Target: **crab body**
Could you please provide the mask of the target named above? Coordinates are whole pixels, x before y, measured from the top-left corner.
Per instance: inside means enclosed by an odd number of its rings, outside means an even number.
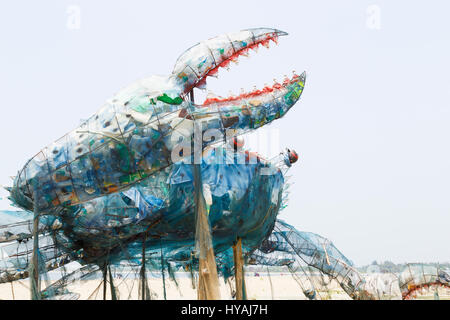
[[[285,115],[301,96],[305,82],[305,74],[294,76],[270,87],[226,98],[210,97],[202,104],[196,104],[188,97],[193,88],[205,88],[207,76],[216,76],[218,70],[259,45],[266,45],[287,33],[274,29],[250,29],[213,38],[193,46],[180,56],[170,76],[153,76],[136,82],[121,90],[104,104],[102,108],[77,128],[43,149],[20,170],[11,189],[11,198],[16,205],[27,210],[37,210],[47,224],[60,226],[59,243],[69,252],[82,252],[84,261],[98,262],[125,244],[132,246],[134,242],[146,241],[149,250],[163,242],[165,247],[174,249],[192,245],[195,232],[194,195],[194,182],[192,178],[192,162],[202,166],[203,191],[206,195],[215,248],[219,251],[228,249],[239,236],[247,247],[257,247],[262,240],[270,235],[280,207],[283,184],[283,174],[275,165],[254,156],[248,151],[229,150],[226,142],[246,132],[255,130]]]

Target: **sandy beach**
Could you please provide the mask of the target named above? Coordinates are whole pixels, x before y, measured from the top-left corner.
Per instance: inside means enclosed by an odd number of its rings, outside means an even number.
[[[307,280],[304,276],[299,276],[296,281],[290,274],[284,273],[257,276],[253,274],[246,276],[247,299],[251,300],[278,299],[301,300],[307,299],[302,290],[298,281],[306,284]],[[68,290],[81,300],[89,299],[98,300],[103,299],[103,288],[102,279],[83,280],[75,282],[67,286]],[[197,293],[193,287],[191,279],[187,275],[177,278],[178,287],[173,280],[165,279],[166,287],[166,295],[167,299],[196,299]],[[30,298],[29,283],[28,279],[13,282],[0,284],[0,299],[7,300],[15,299],[25,300]],[[117,277],[113,280],[120,300],[139,299],[138,289],[140,280],[137,279]],[[317,294],[319,299],[325,300],[330,299],[350,300],[349,296],[343,291],[335,280],[328,284],[326,289],[318,290]],[[163,283],[162,278],[153,278],[148,278],[152,299],[164,299]],[[220,279],[220,283],[221,299],[231,299],[231,289],[229,284]],[[441,299],[450,299],[450,290],[440,288],[438,292]],[[433,299],[434,290],[418,297],[420,299]],[[107,299],[111,299],[111,295],[109,285],[107,288]],[[400,299],[399,295],[390,297],[393,299]],[[68,295],[63,298],[72,298],[72,296]]]

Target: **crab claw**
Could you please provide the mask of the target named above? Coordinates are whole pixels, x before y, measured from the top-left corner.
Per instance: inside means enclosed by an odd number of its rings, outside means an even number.
[[[208,98],[202,106],[210,112],[220,114],[223,129],[232,129],[236,130],[235,134],[237,135],[243,132],[256,129],[273,121],[283,116],[299,99],[303,91],[307,74],[304,71],[300,76],[294,75],[292,79],[287,79],[281,84],[276,83],[271,87],[265,87],[259,90],[257,89],[249,93],[241,93],[240,95],[227,98]]]
[[[227,67],[231,61],[235,61],[241,55],[246,55],[249,49],[257,48],[260,44],[268,47],[270,39],[276,43],[279,36],[287,35],[287,33],[276,29],[266,28],[255,28],[243,30],[238,32],[221,35],[199,43],[186,51],[179,57],[175,65],[172,75],[177,83],[181,87],[185,94],[190,91],[209,76],[214,76],[217,72],[219,67]]]

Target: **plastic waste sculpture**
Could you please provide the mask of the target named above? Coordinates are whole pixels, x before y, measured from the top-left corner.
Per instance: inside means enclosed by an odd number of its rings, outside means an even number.
[[[408,264],[404,270],[399,274],[398,281],[401,291],[402,299],[407,300],[415,298],[420,292],[432,289],[436,290],[440,287],[450,289],[450,274],[439,267],[421,264]]]
[[[39,215],[39,262],[41,273],[61,266],[71,261],[79,261],[84,267],[56,282],[41,292],[44,298],[62,294],[68,281],[102,269],[106,280],[107,266],[118,265],[125,260],[139,265],[141,270],[143,298],[150,298],[145,282],[145,270],[149,267],[194,270],[198,261],[195,248],[194,180],[191,160],[201,166],[201,189],[205,199],[218,271],[226,278],[233,274],[233,246],[240,238],[246,260],[253,264],[294,266],[299,258],[328,275],[339,278],[346,291],[357,296],[363,281],[351,267],[351,263],[329,242],[324,245],[321,237],[302,234],[276,218],[283,205],[284,173],[299,157],[294,151],[288,150],[271,162],[244,149],[239,135],[260,128],[285,115],[301,96],[305,83],[305,73],[255,91],[225,98],[211,96],[201,105],[194,104],[189,96],[194,88],[205,88],[207,77],[216,75],[220,67],[226,67],[240,56],[261,45],[267,46],[287,33],[274,29],[258,28],[222,35],[197,44],[180,56],[170,76],[154,76],[133,83],[108,100],[102,108],[79,127],[45,148],[27,162],[17,175],[10,190],[10,198],[16,206]],[[28,277],[32,251],[25,244],[32,236],[32,215],[25,213],[19,222],[4,224],[0,240],[4,254],[0,262],[0,283]],[[270,259],[270,253],[276,251],[286,254],[292,258],[285,261]]]

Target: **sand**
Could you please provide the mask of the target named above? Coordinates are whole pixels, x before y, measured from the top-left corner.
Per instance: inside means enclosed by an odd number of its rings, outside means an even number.
[[[271,274],[271,276],[263,275],[259,276],[249,275],[245,276],[248,300],[276,299],[305,300],[306,298],[302,291],[298,282],[294,280],[290,274]],[[166,293],[167,299],[196,299],[197,295],[196,291],[192,286],[191,280],[188,276],[177,277],[178,288],[173,281],[166,279]],[[103,299],[103,287],[101,279],[94,279],[79,281],[68,286],[69,291],[79,294],[79,299],[94,299],[99,300]],[[0,299],[7,300],[15,299],[18,300],[30,299],[29,280],[25,279],[11,283],[0,284]],[[139,280],[129,278],[125,279],[116,277],[113,282],[118,291],[119,298],[124,300],[129,299],[138,299],[138,292]],[[319,291],[318,295],[320,299],[340,299],[346,300],[350,299],[346,293],[341,289],[337,282],[333,281],[327,286],[328,290]],[[150,278],[148,281],[153,299],[164,299],[163,286],[162,278]],[[221,299],[231,299],[231,287],[221,279],[220,282]],[[450,289],[439,288],[439,294],[441,299],[450,299]],[[433,292],[429,292],[417,298],[424,299],[433,299]],[[110,289],[108,285],[107,290],[107,299],[111,299]],[[299,281],[307,280],[300,277]],[[391,298],[398,299],[401,297],[397,296]]]

